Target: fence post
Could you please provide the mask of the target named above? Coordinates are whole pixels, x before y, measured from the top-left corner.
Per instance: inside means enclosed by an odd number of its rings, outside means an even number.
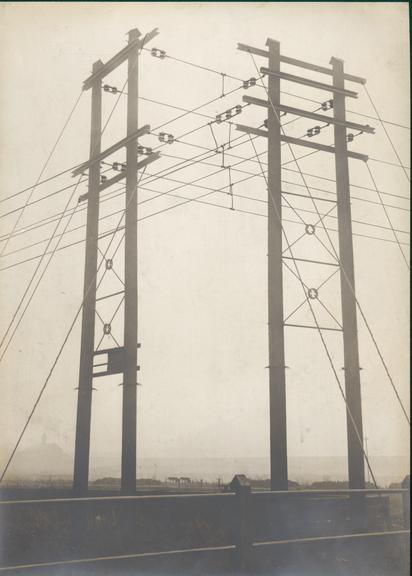
[[[238,567],[243,572],[249,572],[253,566],[253,545],[251,525],[251,487],[245,475],[235,475],[229,486],[232,491],[236,492],[237,497],[238,523],[236,547]]]
[[[403,512],[403,518],[405,530],[410,528],[410,475],[407,475],[404,479],[401,484],[402,488],[408,491],[402,494]]]

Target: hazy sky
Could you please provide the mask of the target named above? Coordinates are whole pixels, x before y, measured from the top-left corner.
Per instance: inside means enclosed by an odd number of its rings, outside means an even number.
[[[408,5],[404,3],[11,3],[0,3],[0,49],[1,199],[34,183],[96,59],[107,60],[125,45],[127,31],[136,26],[143,34],[158,26],[160,34],[149,46],[164,49],[169,55],[245,79],[258,74],[249,55],[236,49],[237,41],[264,48],[268,36],[280,41],[283,54],[327,66],[332,55],[344,59],[347,72],[368,78],[367,87],[382,117],[396,123],[409,125]],[[256,198],[256,202],[235,197],[235,208],[253,211],[254,215],[193,203],[144,219],[139,226],[139,339],[141,347],[138,398],[138,449],[141,456],[266,456],[269,452],[266,269],[267,194],[262,176],[235,185],[233,193]],[[4,417],[1,424],[2,460],[7,456],[46,377],[82,298],[84,243],[56,253],[0,367]],[[354,223],[354,232],[391,240],[386,242],[354,236],[357,293],[402,398],[408,407],[408,271],[380,205],[352,200],[353,220],[372,222],[383,229]],[[286,337],[288,445],[291,456],[326,456],[346,454],[346,426],[344,405],[316,331],[287,328]],[[408,427],[365,328],[359,319],[364,430],[372,463],[375,456],[408,454]],[[38,443],[43,433],[73,454],[79,351],[79,325],[78,321],[22,443],[22,448]],[[143,52],[140,62],[140,96],[190,109],[221,95],[221,76]],[[92,455],[120,455],[121,378],[97,379],[93,398]],[[90,92],[85,93],[45,174],[50,176],[88,158]],[[0,303],[3,334],[37,264],[35,260],[0,272]],[[142,201],[179,184],[147,177],[203,150],[178,143],[160,148],[164,158],[147,169],[138,198]],[[401,168],[370,162],[379,189],[396,196],[382,196],[387,204],[408,209],[408,181]],[[217,101],[199,111],[208,117],[190,115],[162,128],[176,137],[207,123],[209,118],[242,102],[243,93],[264,97],[264,91],[257,87]],[[375,158],[398,162],[378,121],[347,114],[354,121],[374,125],[377,134],[358,137],[350,148]],[[64,210],[70,190],[28,208],[17,228]],[[139,125],[148,123],[154,129],[179,115],[179,111],[140,99]],[[123,96],[103,137],[103,148],[125,136],[126,102]],[[320,154],[299,161],[302,171],[334,178],[333,158]],[[11,252],[48,237],[55,223],[12,239],[5,252]],[[390,125],[386,127],[405,165],[409,162],[409,130]],[[301,287],[285,269],[285,314],[303,299]],[[347,109],[376,116],[361,85],[352,84],[348,87],[359,92],[359,99],[348,99]],[[307,237],[296,245],[295,256],[329,258],[316,241]],[[339,283],[337,275],[321,292],[325,302],[339,319]],[[171,196],[145,202],[139,209],[140,218],[182,201]],[[0,258],[0,268],[34,256],[46,248],[44,243]],[[169,177],[186,183],[215,170],[208,165],[195,165]],[[292,162],[283,173],[285,189],[303,194],[305,190]],[[351,160],[351,183],[372,188],[365,164]],[[325,334],[336,367],[343,382],[340,334]],[[322,101],[328,94],[285,82],[283,91]],[[35,189],[34,200],[73,182],[69,174]],[[331,270],[300,266],[305,282],[318,286]],[[213,149],[211,130],[204,128],[185,137],[184,141]],[[249,107],[238,119],[242,123],[258,126],[266,116],[263,109]],[[394,227],[407,231],[409,211],[387,208]],[[228,170],[198,183],[215,188],[228,185]],[[301,120],[287,127],[289,135],[301,137],[314,122]],[[27,196],[23,194],[1,204],[0,215],[21,206]],[[315,104],[283,94],[283,102],[313,111]],[[102,216],[123,207],[121,196],[102,205]],[[285,224],[290,242],[302,234],[303,223]],[[19,212],[0,219],[0,234],[10,231]],[[231,198],[218,192],[204,199],[229,208]],[[352,195],[379,203],[376,193],[352,187]],[[232,154],[247,158],[255,153],[247,139]],[[191,199],[208,191],[188,186],[175,193]],[[125,66],[106,81],[120,88],[125,80]],[[307,177],[311,186],[333,191],[333,182]],[[218,143],[228,140],[228,124],[215,127]],[[101,293],[119,290],[120,283],[112,274]],[[115,102],[114,96],[104,93],[104,119]],[[62,244],[84,238],[84,227],[63,239]],[[239,169],[258,174],[260,165],[247,161]],[[119,216],[102,221],[102,232],[116,226]],[[156,136],[145,136],[140,143],[147,146],[159,146]],[[73,217],[70,228],[85,222],[85,210]],[[294,206],[313,211],[311,203],[290,198]],[[332,143],[333,133],[330,128],[318,137],[321,142]],[[239,81],[226,79],[226,91],[239,86]],[[108,318],[117,301],[100,310]],[[319,323],[332,322],[319,307]],[[303,308],[296,322],[311,320]],[[292,158],[286,146],[281,153],[285,163]],[[206,160],[219,168],[221,155]],[[317,218],[314,214],[302,213],[309,224]],[[113,333],[121,335],[119,320],[113,324]],[[234,182],[247,176],[232,170]],[[299,222],[287,208],[283,217]],[[319,210],[326,211],[331,204],[319,202]],[[260,152],[267,144],[261,140],[255,142]],[[72,203],[87,189],[83,183]],[[409,242],[408,234],[398,234],[401,242]],[[326,225],[336,228],[336,219],[330,218]],[[122,263],[118,257],[115,268],[121,273]],[[294,148],[299,157],[308,150]],[[258,67],[267,63],[256,58]]]

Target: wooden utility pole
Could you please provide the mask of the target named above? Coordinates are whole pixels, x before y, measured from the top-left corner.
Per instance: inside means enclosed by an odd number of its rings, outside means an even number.
[[[126,202],[125,225],[125,291],[124,314],[124,362],[122,440],[121,484],[122,492],[127,493],[133,493],[136,489],[136,441],[137,363],[137,337],[138,329],[137,325],[138,303],[137,270],[137,140],[133,139],[127,144],[126,161]],[[128,61],[127,108],[127,135],[129,136],[137,130],[138,124],[138,44],[129,52]],[[135,28],[129,32],[129,43],[133,42],[140,34]]]
[[[81,341],[79,385],[77,411],[74,472],[74,490],[78,495],[87,491],[89,470],[90,436],[93,377],[93,362],[95,330],[96,285],[98,249],[99,193],[100,179],[100,163],[95,163],[89,168],[87,206],[86,245]],[[97,77],[92,85],[91,98],[91,119],[90,160],[101,153],[102,107],[102,97],[101,78]],[[93,74],[97,73],[104,65],[100,60],[93,64]]]
[[[270,420],[270,454],[271,490],[288,490],[288,485],[286,410],[285,365],[283,310],[282,228],[281,153],[281,127],[279,119],[280,91],[280,78],[275,76],[270,76],[268,82],[268,97],[269,101],[267,127],[268,125],[268,319]],[[269,69],[280,73],[280,43],[269,38],[266,43],[269,49]]]
[[[339,90],[334,96],[334,117],[339,123],[334,125],[336,181],[337,191],[337,204],[339,247],[342,316],[346,405],[347,423],[349,488],[354,489],[363,489],[365,484],[362,413],[356,305],[352,226],[349,177],[345,105],[345,97],[340,91],[344,90],[344,70],[343,61],[332,57],[331,62],[333,70],[333,86]]]
[[[138,127],[138,55],[142,47],[159,33],[155,29],[143,37],[136,28],[129,32],[128,45],[104,64],[99,61],[94,64],[92,74],[83,84],[83,90],[92,89],[92,124],[89,160],[73,170],[73,177],[89,171],[88,193],[79,198],[79,202],[87,199],[87,218],[86,247],[79,384],[76,431],[74,477],[73,487],[76,495],[86,495],[88,490],[92,394],[94,379],[117,374],[123,374],[122,447],[121,486],[123,494],[133,494],[136,489],[136,396],[137,346],[137,177],[138,171],[159,157],[159,153],[147,152],[147,157],[138,162],[138,138],[150,132],[150,126]],[[124,345],[112,348],[96,349],[95,337],[96,303],[101,299],[96,296],[98,265],[99,199],[101,191],[126,178],[125,240]],[[102,79],[126,61],[128,65],[127,136],[102,152],[101,147],[102,119]],[[111,178],[101,181],[100,168],[101,162],[126,147],[126,169]],[[105,252],[106,271],[112,268],[113,262]],[[104,327],[104,334],[110,335],[112,326],[108,322]],[[117,292],[101,296],[105,299],[118,296]],[[108,87],[112,93],[118,93],[117,87]],[[113,169],[120,164],[112,162]],[[99,363],[93,362],[96,356]]]
[[[357,336],[352,237],[349,185],[348,158],[364,161],[368,160],[367,155],[347,150],[347,129],[374,134],[374,129],[369,126],[347,121],[345,115],[345,97],[357,98],[357,93],[345,88],[344,80],[362,84],[367,82],[362,78],[344,73],[342,61],[332,59],[332,69],[281,55],[278,41],[267,39],[268,51],[238,43],[238,49],[253,55],[267,58],[269,67],[260,67],[260,73],[268,77],[267,100],[249,96],[243,96],[244,102],[268,109],[267,130],[238,124],[235,128],[243,132],[268,139],[268,296],[269,318],[269,353],[271,490],[284,490],[288,488],[284,333],[284,327],[309,328],[317,331],[334,330],[343,333],[347,411],[349,482],[351,488],[364,488],[362,425],[362,414],[360,390],[358,342]],[[282,222],[281,199],[284,193],[281,188],[281,142],[335,155],[340,256],[343,328],[320,327],[315,316],[312,326],[288,323],[283,316],[283,295],[282,260],[287,257],[282,255]],[[330,116],[281,104],[280,99],[280,80],[311,87],[332,94],[333,98],[322,103],[322,110],[334,109],[334,115]],[[280,125],[281,113],[313,120],[334,127],[335,146],[286,135]],[[281,71],[281,63],[333,77],[332,85]],[[288,260],[301,261],[315,265],[326,264],[309,258],[294,258],[291,250]],[[302,237],[315,234],[315,226],[302,223],[303,231]],[[307,299],[318,299],[318,290],[314,288],[304,288]],[[322,127],[317,126],[307,132],[309,137],[320,133]],[[307,188],[307,199],[313,197]],[[250,83],[244,82],[245,87],[249,87]]]

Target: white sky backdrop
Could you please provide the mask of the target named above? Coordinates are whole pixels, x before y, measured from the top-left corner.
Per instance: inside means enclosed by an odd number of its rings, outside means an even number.
[[[406,3],[35,3],[1,3],[0,8],[0,90],[1,198],[33,184],[95,60],[107,60],[125,45],[127,31],[136,26],[143,34],[158,26],[160,34],[151,44],[173,56],[246,79],[257,74],[250,56],[235,49],[237,41],[264,49],[267,36],[279,40],[283,54],[327,66],[332,55],[344,59],[347,72],[368,78],[368,88],[383,119],[409,125],[408,7]],[[138,397],[139,455],[144,457],[239,456],[268,456],[267,308],[266,297],[266,219],[193,203],[143,221],[139,227],[140,325],[141,350]],[[53,361],[82,297],[84,244],[56,253],[0,368],[3,406],[1,456],[5,461]],[[287,329],[288,450],[291,456],[344,456],[346,452],[345,411],[333,376],[315,331]],[[357,293],[403,399],[408,406],[408,271],[396,244],[354,237]],[[363,323],[359,321],[364,428],[372,464],[378,456],[408,455],[408,428]],[[79,348],[78,322],[20,447],[38,444],[43,433],[69,453],[73,452]],[[220,95],[221,77],[168,59],[158,60],[145,51],[141,56],[140,95],[186,108],[192,108]],[[121,379],[96,380],[93,409],[92,456],[120,455]],[[86,92],[46,172],[46,177],[88,159],[90,96]],[[38,261],[31,262],[0,272],[1,325],[3,333]],[[350,148],[375,158],[397,162],[379,122],[348,115],[354,121],[373,124],[377,134],[358,137]],[[380,190],[408,197],[408,181],[401,169],[370,162]],[[28,209],[18,227],[64,209],[70,189]],[[156,127],[180,114],[176,110],[141,101],[139,123]],[[124,136],[126,100],[123,96],[103,139],[103,148]],[[389,226],[381,206],[353,201],[353,218]],[[300,161],[301,170],[334,178],[333,158],[320,154]],[[262,88],[239,92],[200,111],[211,117],[241,102],[243,93],[264,97]],[[404,164],[409,164],[409,131],[388,125],[388,130]],[[264,179],[256,177],[235,187],[233,192],[266,200]],[[285,270],[285,313],[302,300],[302,289]],[[177,136],[208,122],[207,118],[191,115],[163,129]],[[48,237],[53,224],[12,240],[7,252]],[[361,85],[353,84],[347,87],[359,91],[359,100],[348,99],[347,108],[375,116]],[[365,165],[351,160],[351,182],[372,187]],[[211,167],[198,165],[170,176],[186,182],[212,171]],[[202,150],[179,144],[162,147],[163,153],[189,158]],[[41,253],[42,245],[1,258],[1,267]],[[38,198],[72,182],[68,175],[36,189],[33,198]],[[180,201],[168,197],[142,205],[140,215],[149,214]],[[328,94],[285,83],[284,90],[322,101]],[[238,121],[257,126],[263,122],[264,110],[248,108]],[[214,148],[209,128],[186,137],[186,141]],[[324,298],[339,315],[339,284],[335,278]],[[342,379],[339,336],[327,334],[327,340]],[[391,231],[354,224],[354,231],[393,240]],[[395,228],[407,230],[409,211],[389,210]],[[267,205],[235,198],[235,206],[264,214]],[[302,120],[290,126],[289,135],[300,136],[315,122]],[[199,183],[214,187],[227,186],[227,172]],[[25,194],[2,204],[1,214],[23,204]],[[17,213],[0,219],[1,235],[10,231]],[[152,174],[178,161],[165,157],[147,170]],[[125,78],[124,66],[106,81],[120,88]],[[284,103],[313,110],[314,104],[284,96]],[[377,194],[353,187],[352,194],[378,202]],[[192,198],[207,191],[188,187],[175,193]],[[228,197],[218,193],[204,200],[230,206]],[[310,185],[333,191],[333,183],[309,178]],[[254,155],[250,143],[232,152],[246,158]],[[385,195],[385,203],[408,208],[409,202]],[[108,202],[101,214],[123,207],[119,198]],[[104,119],[115,101],[112,95],[104,93]],[[147,187],[160,191],[171,189],[174,183],[155,183]],[[283,179],[302,184],[297,173],[284,171]],[[302,233],[302,224],[288,227],[291,240]],[[227,125],[215,130],[220,143],[227,140]],[[295,255],[312,255],[310,244],[303,245]],[[148,135],[140,144],[158,146],[156,137]],[[73,218],[72,226],[84,223],[84,210]],[[244,163],[244,169],[259,173],[258,163]],[[68,236],[72,242],[85,236],[83,229]],[[318,141],[332,143],[331,128]],[[104,224],[102,231],[116,225],[118,216]],[[153,193],[141,189],[139,199],[149,198]],[[119,288],[115,278],[105,293]],[[208,160],[219,168],[221,156]],[[227,90],[240,84],[227,79]],[[288,190],[303,193],[305,188],[293,186]],[[284,160],[290,160],[290,152],[283,147]],[[402,242],[410,240],[407,234],[398,235]],[[259,152],[267,144],[256,140]],[[298,157],[308,150],[295,148]],[[316,256],[327,258],[320,247]],[[267,63],[257,57],[258,67]],[[236,181],[245,175],[233,173]]]

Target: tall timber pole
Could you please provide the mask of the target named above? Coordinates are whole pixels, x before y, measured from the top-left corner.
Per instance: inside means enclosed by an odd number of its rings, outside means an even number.
[[[345,98],[343,93],[345,76],[343,61],[332,57],[331,62],[333,70],[333,85],[337,90],[334,95],[334,119],[340,123],[334,125],[337,198],[338,230],[339,234],[339,252],[341,271],[341,294],[343,329],[344,365],[347,425],[348,451],[348,465],[349,487],[353,489],[363,489],[365,485],[362,412],[357,322],[356,307],[354,265],[348,158],[346,127]]]
[[[100,168],[100,163],[96,162],[90,167],[88,178],[85,271],[84,279],[80,363],[75,448],[74,477],[73,487],[76,494],[86,494],[88,487],[91,419],[92,392],[93,384],[93,369],[95,326],[96,286],[98,250],[98,239]],[[97,76],[91,88],[91,119],[90,160],[101,153],[102,107],[102,96],[101,79]],[[93,65],[93,74],[97,73],[104,66],[100,60]]]
[[[137,402],[137,331],[138,299],[137,272],[137,165],[137,140],[133,139],[127,144],[126,155],[126,203],[125,226],[125,289],[124,312],[124,338],[125,358],[123,388],[122,450],[121,475],[121,487],[123,493],[134,493],[136,488]],[[128,60],[127,109],[127,136],[135,133],[138,127],[138,69],[139,45],[135,46],[129,53]],[[140,34],[136,28],[129,32],[129,44],[133,43]]]
[[[268,323],[269,345],[269,382],[270,404],[270,450],[271,490],[288,490],[287,450],[286,409],[285,370],[283,299],[282,248],[281,175],[281,129],[278,110],[280,103],[280,78],[270,74],[268,81],[268,96],[269,100],[268,115],[268,266]],[[269,38],[266,43],[269,50],[269,69],[275,72],[280,72],[280,43]]]

